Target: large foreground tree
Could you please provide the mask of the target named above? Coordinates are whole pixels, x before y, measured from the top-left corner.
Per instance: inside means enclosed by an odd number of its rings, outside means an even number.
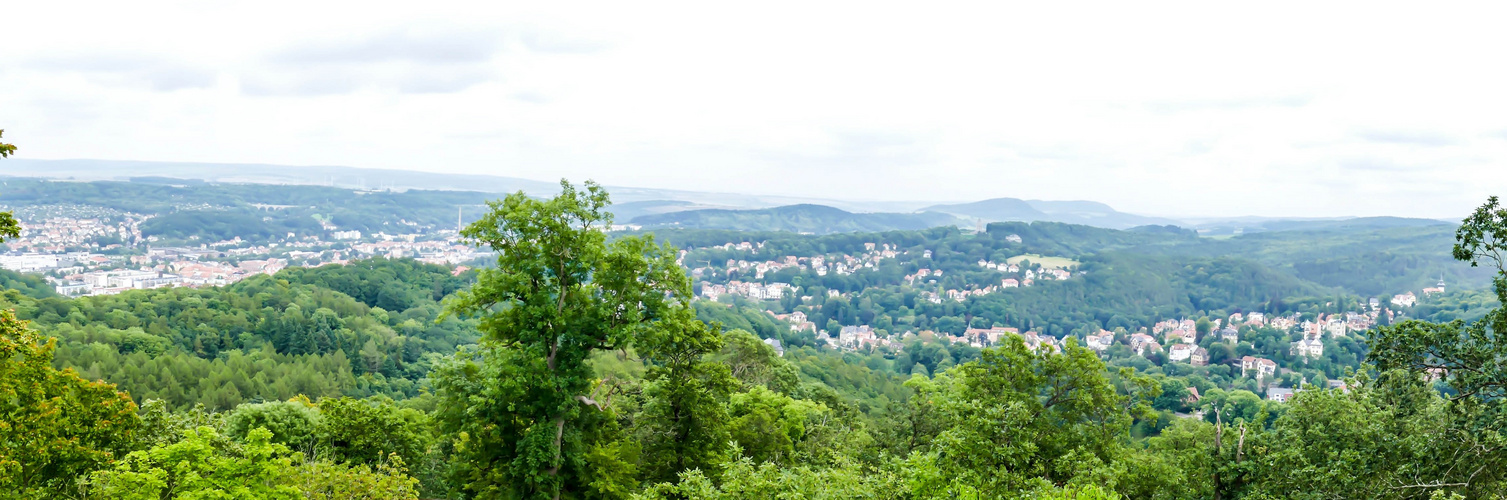
[[[123,455],[133,443],[134,433],[141,427],[134,402],[112,384],[85,380],[72,370],[58,370],[52,367],[55,340],[44,337],[8,310],[0,310],[0,497],[41,498],[59,496],[72,487],[74,478]],[[20,228],[10,212],[0,212],[0,238],[19,236]],[[0,158],[11,156],[16,149],[14,145],[0,143]]]
[[[623,496],[636,487],[638,443],[623,436],[610,403],[619,386],[612,380],[598,380],[588,360],[596,351],[628,349],[638,342],[647,353],[667,355],[666,370],[691,368],[701,352],[716,350],[718,333],[686,315],[690,284],[669,246],[659,246],[647,237],[622,237],[609,242],[605,232],[612,222],[607,192],[592,182],[583,191],[562,180],[560,195],[543,201],[517,193],[490,204],[491,211],[463,231],[462,235],[497,252],[496,267],[481,271],[472,289],[458,293],[448,310],[477,318],[485,339],[480,357],[464,357],[439,371],[436,384],[444,398],[440,422],[455,439],[455,478],[468,495],[491,498],[578,498]],[[689,425],[715,423],[720,418],[681,408],[666,410]],[[661,380],[661,391],[673,393],[707,388],[669,375]],[[668,431],[675,436],[721,436],[716,430],[698,429],[694,432]],[[705,463],[700,455],[687,462],[673,459],[671,463]],[[701,398],[681,397],[691,403]]]
[[[1380,369],[1405,371],[1422,380],[1436,380],[1449,402],[1442,414],[1447,424],[1442,435],[1443,441],[1452,445],[1451,463],[1460,466],[1416,474],[1390,487],[1398,489],[1419,490],[1446,488],[1472,496],[1486,497],[1505,494],[1504,483],[1507,479],[1507,398],[1507,335],[1507,311],[1500,306],[1507,302],[1507,224],[1507,210],[1494,195],[1462,223],[1456,234],[1453,256],[1474,266],[1484,264],[1494,267],[1497,273],[1492,286],[1499,304],[1477,321],[1440,323],[1410,320],[1377,329],[1372,336],[1370,359]]]
[[[134,436],[141,424],[133,401],[112,384],[85,380],[72,370],[56,370],[51,365],[55,341],[35,332],[9,310],[0,310],[0,492],[10,492],[21,498],[50,498],[59,496],[72,487],[74,479],[125,455],[134,443]]]
[[[16,238],[20,236],[20,227],[18,221],[13,217],[12,212],[7,211],[5,212],[0,212],[0,237]],[[16,145],[0,142],[0,158],[5,158],[13,155],[16,149]],[[0,128],[0,137],[3,137],[4,130]]]

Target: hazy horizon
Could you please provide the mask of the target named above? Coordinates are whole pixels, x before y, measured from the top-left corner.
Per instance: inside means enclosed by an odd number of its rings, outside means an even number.
[[[1181,222],[1197,224],[1245,219],[1322,220],[1373,217],[1408,217],[1388,214],[1363,216],[1351,215],[1317,216],[1275,216],[1253,213],[1234,215],[1210,215],[1194,213],[1179,213],[1167,214],[1131,212],[1098,200],[1086,199],[1042,199],[1001,196],[992,198],[939,200],[935,199],[877,199],[826,197],[802,197],[779,193],[750,192],[733,190],[722,191],[680,190],[651,186],[602,184],[609,188],[639,189],[649,191],[675,191],[687,193],[724,194],[774,199],[789,199],[789,203],[777,203],[770,206],[839,201],[856,204],[911,206],[919,207],[915,211],[934,205],[962,204],[1004,198],[1011,198],[1034,202],[1084,202],[1105,204],[1119,212],[1149,217],[1171,219]],[[195,162],[157,162],[129,160],[77,159],[36,160],[40,162],[115,162],[173,165],[267,166],[285,168],[314,168],[363,169],[342,165],[294,165],[203,163]],[[66,173],[62,175],[36,175],[36,171],[14,173],[0,167],[0,175],[14,175],[18,177],[43,177],[87,181],[127,177],[135,173],[126,172],[108,176],[77,176]],[[398,169],[374,168],[368,170],[441,175],[491,175],[487,174],[443,173]],[[852,207],[837,207],[854,212],[910,212],[914,211],[899,208],[881,209],[859,209]],[[563,179],[537,179],[517,177],[495,176],[501,179],[515,179],[533,183],[554,184]],[[381,189],[392,180],[373,177],[365,179],[368,188]],[[1413,217],[1457,223],[1464,215],[1447,217]],[[335,187],[351,188],[351,178],[347,177],[334,184]],[[748,207],[730,203],[710,208],[753,209]],[[11,167],[27,164],[28,159],[18,158],[6,163]],[[504,193],[498,190],[455,188],[454,190]],[[212,180],[204,178],[169,174],[169,178]],[[388,187],[403,189],[433,189],[394,184]],[[596,179],[564,179],[578,185]],[[288,182],[293,185],[324,185],[317,182]],[[266,184],[272,182],[244,181],[228,181],[234,183]],[[150,177],[158,174],[146,171],[138,176]],[[615,203],[626,202],[615,198]]]
[[[1441,6],[1424,11],[1365,4],[1280,4],[1249,8],[1191,3],[1168,5],[993,5],[977,8],[772,3],[751,10],[702,4],[509,6],[438,3],[411,9],[355,9],[285,2],[225,6],[170,2],[149,4],[19,5],[6,10],[12,22],[0,35],[0,124],[21,159],[74,159],[341,166],[513,177],[547,182],[562,177],[619,186],[839,200],[964,202],[995,198],[1096,201],[1132,214],[1167,217],[1302,217],[1395,216],[1455,220],[1507,186],[1507,97],[1498,92],[1507,75],[1489,62],[1507,35],[1491,25],[1502,13],[1496,4]]]

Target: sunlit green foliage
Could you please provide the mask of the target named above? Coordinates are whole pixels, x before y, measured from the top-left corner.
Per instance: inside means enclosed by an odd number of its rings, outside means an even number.
[[[54,342],[39,335],[9,311],[0,310],[0,491],[12,492],[21,497],[45,497],[60,494],[70,488],[74,479],[90,470],[120,458],[135,444],[134,437],[141,425],[136,406],[129,397],[110,384],[85,380],[71,370],[56,370],[51,365]]]
[[[1293,334],[1264,327],[1241,327],[1239,344],[1214,344],[1210,318],[1194,323],[1217,363],[1198,367],[1111,349],[1101,357],[1068,338],[1065,347],[1030,349],[1017,336],[981,349],[921,335],[869,352],[841,352],[794,333],[752,302],[687,304],[691,287],[669,249],[636,237],[608,239],[605,195],[593,184],[580,192],[567,184],[554,200],[510,196],[466,233],[499,251],[498,266],[472,277],[408,261],[372,260],[352,266],[298,270],[215,289],[142,291],[84,299],[38,298],[8,290],[0,317],[0,498],[582,498],[697,499],[770,498],[974,499],[1497,498],[1507,495],[1501,332],[1507,315],[1488,300],[1480,320],[1442,324],[1408,321],[1350,337],[1324,339],[1326,356],[1308,361],[1282,353]],[[1291,282],[1240,259],[1137,260],[1083,258],[1083,268],[1108,275],[1094,285],[1113,288],[1125,269],[1170,275],[1147,293],[1187,294],[1174,310],[1249,302],[1311,313],[1354,306],[1354,298],[1269,298]],[[833,326],[855,322],[951,329],[988,326],[1020,304],[982,302],[919,304],[908,294],[882,290],[819,304]],[[1507,235],[1507,214],[1492,200],[1460,228],[1459,258],[1498,264],[1497,299],[1507,299],[1507,271],[1493,258]],[[1030,225],[1030,231],[1063,231],[1076,242],[1017,249],[1041,253],[1093,242],[1125,249],[1183,235],[1114,233]],[[1052,321],[1131,325],[1160,314],[1154,305],[1124,302],[1139,317],[1074,317],[1089,310],[1069,307]],[[1256,354],[1279,360],[1284,371],[1262,382],[1230,372],[1236,356]],[[1048,290],[1064,304],[1110,296],[1066,285]],[[1257,392],[1273,385],[1302,390],[1288,403],[1266,400]],[[988,244],[939,231],[962,256]],[[145,402],[138,410],[130,398],[98,379],[116,382]],[[441,298],[455,312],[475,320],[441,316]],[[764,340],[783,340],[783,357]]]

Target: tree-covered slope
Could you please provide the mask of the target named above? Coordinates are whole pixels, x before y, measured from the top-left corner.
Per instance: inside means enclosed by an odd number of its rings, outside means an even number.
[[[1178,222],[1168,219],[1142,216],[1117,211],[1102,203],[1083,201],[1058,201],[1024,200],[1013,198],[997,198],[968,203],[936,205],[924,208],[923,211],[932,211],[950,214],[969,219],[981,219],[986,222],[1009,221],[1033,222],[1038,221],[1060,222],[1106,228],[1123,229],[1139,226],[1174,224]]]
[[[274,276],[256,276],[226,287],[135,290],[108,296],[33,299],[11,291],[3,303],[44,334],[59,339],[56,364],[77,369],[91,378],[116,383],[140,397],[162,398],[177,408],[200,403],[225,410],[245,401],[288,398],[300,394],[311,396],[362,396],[381,394],[399,398],[418,396],[436,356],[452,354],[458,346],[477,341],[473,325],[451,318],[437,323],[441,308],[433,290],[451,293],[466,282],[450,275],[449,269],[405,260],[376,259],[344,268],[291,269]],[[344,288],[392,309],[370,305],[336,289]]]
[[[831,207],[818,205],[791,205],[766,209],[747,210],[708,209],[641,215],[632,219],[632,223],[651,228],[666,227],[705,229],[726,229],[744,231],[783,231],[822,234],[860,231],[869,232],[896,230],[912,230],[958,224],[957,218],[945,214],[929,212],[911,214],[893,213],[854,213]]]

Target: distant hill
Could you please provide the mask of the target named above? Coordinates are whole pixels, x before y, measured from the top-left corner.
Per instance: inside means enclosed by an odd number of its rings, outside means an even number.
[[[441,174],[428,172],[330,166],[294,166],[259,164],[195,163],[104,160],[52,160],[10,159],[0,173],[12,176],[74,179],[86,181],[101,180],[116,180],[169,185],[198,185],[204,181],[224,183],[306,185],[372,189],[391,188],[399,190],[414,189],[493,192],[500,193],[523,190],[538,195],[548,195],[559,191],[559,183],[490,175]]]
[[[1295,219],[1246,217],[1237,219],[1197,221],[1193,227],[1201,234],[1207,236],[1217,236],[1239,234],[1250,234],[1277,231],[1294,231],[1365,230],[1412,227],[1452,226],[1456,223],[1432,219],[1393,217],[1326,218],[1316,219]]]
[[[1486,268],[1475,268],[1453,259],[1450,253],[1457,225],[1436,220],[1387,217],[1369,217],[1339,220],[1269,221],[1258,230],[1238,235],[1175,241],[1154,242],[1132,249],[1138,253],[1201,257],[1240,256],[1318,284],[1363,296],[1382,296],[1434,285],[1441,277],[1452,286],[1470,289],[1488,288],[1493,273]]]
[[[31,177],[85,181],[113,180],[166,185],[194,185],[219,183],[327,186],[351,189],[404,191],[410,190],[459,191],[493,193],[510,193],[522,190],[532,196],[552,196],[559,191],[558,180],[537,180],[506,176],[507,170],[499,169],[496,175],[476,175],[335,166],[298,166],[258,164],[204,163],[79,159],[49,160],[10,158],[0,166],[0,176]],[[909,211],[928,203],[883,201],[855,201],[798,197],[615,186],[606,186],[615,203],[681,201],[707,208],[715,207],[760,208],[797,204],[819,204],[861,211]],[[588,179],[568,179],[578,184]],[[620,223],[628,220],[618,216]]]
[[[1440,220],[1396,217],[1362,217],[1337,220],[1275,220],[1264,224],[1259,228],[1269,231],[1360,230],[1413,227],[1454,226],[1457,224]]]
[[[631,223],[653,228],[726,229],[748,231],[784,231],[802,233],[823,234],[858,231],[873,232],[896,230],[911,230],[953,225],[964,222],[950,215],[934,212],[912,213],[854,213],[823,205],[803,204],[752,210],[707,209],[644,215],[632,219]]]
[[[921,210],[945,213],[970,219],[981,219],[986,222],[1001,222],[1016,221],[1029,222],[1040,221],[1061,222],[1116,229],[1126,229],[1139,226],[1154,225],[1183,225],[1178,221],[1119,212],[1102,203],[1087,201],[1060,201],[1022,200],[1014,198],[997,198],[969,203],[931,206]]]
[[[972,218],[982,218],[989,222],[1020,221],[1031,222],[1029,221],[1045,220],[1048,215],[1032,206],[1023,200],[1012,198],[997,198],[968,203],[945,205],[935,205],[922,210],[940,212]]]
[[[638,217],[645,215],[658,214],[698,209],[715,208],[697,204],[689,201],[671,200],[646,200],[616,203],[607,208],[614,216],[614,222],[618,224],[627,223]]]

